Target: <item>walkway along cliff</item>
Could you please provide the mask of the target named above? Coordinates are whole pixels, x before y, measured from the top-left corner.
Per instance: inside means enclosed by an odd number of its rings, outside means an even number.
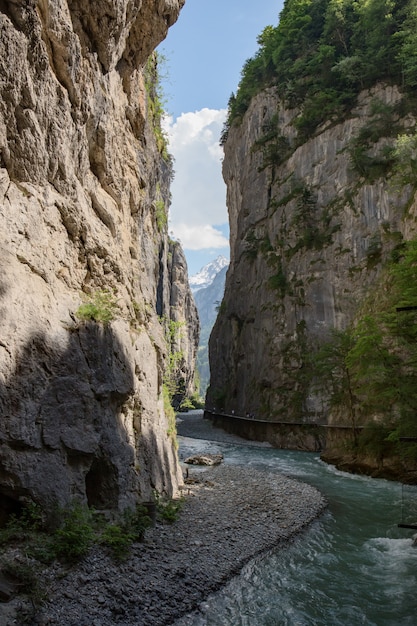
[[[121,510],[152,497],[153,489],[172,497],[182,483],[175,445],[175,430],[164,409],[163,391],[171,350],[178,352],[177,372],[184,395],[192,390],[199,324],[188,283],[185,259],[179,245],[168,240],[167,225],[171,164],[159,126],[155,49],[179,15],[184,0],[118,0],[103,2],[30,0],[24,3],[7,0],[0,5],[0,259],[0,507],[13,510],[17,501],[33,501],[47,509],[77,500],[94,507]],[[183,329],[172,341],[167,340],[166,326],[172,323]]]
[[[359,88],[350,106],[301,133],[300,126],[307,104],[294,105],[279,86],[260,87],[225,130],[223,174],[226,183],[231,239],[231,260],[226,281],[225,294],[210,341],[211,381],[206,400],[207,410],[217,415],[217,423],[227,422],[228,429],[256,438],[255,427],[247,420],[222,419],[221,415],[252,416],[263,422],[292,422],[298,426],[286,437],[276,430],[260,428],[276,446],[310,449],[317,448],[310,424],[326,424],[343,427],[324,430],[319,446],[325,446],[323,457],[345,468],[388,476],[403,476],[412,469],[412,480],[417,480],[415,449],[407,458],[399,459],[396,443],[402,434],[416,435],[416,369],[412,365],[415,352],[415,313],[408,313],[408,344],[395,328],[400,319],[395,306],[417,304],[417,295],[403,285],[416,283],[415,259],[406,256],[415,243],[417,210],[415,170],[408,178],[400,176],[398,170],[409,171],[416,158],[415,145],[401,166],[399,136],[409,145],[415,141],[416,119],[410,93],[391,80],[372,80],[370,86]],[[259,55],[245,67],[249,94],[256,90],[249,83],[264,57]],[[266,50],[275,33],[267,29],[261,39]],[[292,3],[287,1],[280,23],[285,25]],[[407,262],[408,279],[400,272]],[[306,424],[304,441],[299,425]],[[229,105],[229,117],[238,98]],[[285,84],[285,75],[274,80]],[[400,387],[408,379],[408,390]],[[310,78],[303,78],[302,89]],[[377,346],[378,356],[370,347]]]

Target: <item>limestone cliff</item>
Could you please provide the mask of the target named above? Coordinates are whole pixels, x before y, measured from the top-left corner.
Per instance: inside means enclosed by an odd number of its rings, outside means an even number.
[[[208,406],[243,415],[248,412],[266,420],[321,421],[329,419],[327,397],[314,392],[306,370],[310,348],[328,339],[332,328],[344,330],[354,318],[370,289],[377,282],[383,264],[399,241],[410,239],[415,233],[416,200],[412,185],[398,187],[384,175],[383,148],[392,145],[398,133],[415,127],[416,118],[403,107],[403,96],[397,87],[381,83],[361,93],[354,108],[341,120],[328,120],[307,140],[300,142],[293,121],[299,111],[284,106],[272,87],[254,97],[240,124],[232,125],[227,135],[223,173],[226,183],[231,236],[231,260],[223,303],[210,342],[211,384],[207,398]],[[380,171],[360,170],[355,160],[360,138],[366,163],[381,167]],[[372,128],[376,139],[367,141]],[[380,129],[384,124],[390,128],[385,133]]]
[[[151,497],[153,488],[172,496],[183,482],[163,405],[162,390],[169,352],[160,317],[163,313],[191,324],[184,336],[184,376],[190,384],[197,342],[196,313],[185,279],[181,252],[170,253],[166,222],[169,200],[170,162],[161,145],[152,102],[152,76],[147,59],[178,16],[184,0],[105,0],[93,3],[82,0],[6,0],[0,3],[0,261],[2,269],[0,281],[0,491],[2,502],[30,497],[43,506],[67,503],[74,497],[95,506],[121,509]],[[179,286],[178,271],[184,274]]]
[[[180,245],[177,241],[168,240],[167,257],[162,257],[160,280],[157,297],[157,312],[160,317],[164,330],[169,352],[165,379],[168,386],[171,390],[172,405],[177,410],[184,398],[192,396],[195,391],[195,382],[194,378],[199,340],[200,330],[200,323],[197,308],[188,283],[188,270],[185,257]]]
[[[210,377],[208,350],[208,343],[211,332],[217,316],[218,308],[223,298],[226,275],[228,266],[228,262],[217,273],[211,283],[207,286],[197,290],[194,295],[195,301],[199,314],[201,326],[200,339],[200,343],[198,351],[197,362],[198,370],[200,378],[200,393],[205,394],[209,383]]]

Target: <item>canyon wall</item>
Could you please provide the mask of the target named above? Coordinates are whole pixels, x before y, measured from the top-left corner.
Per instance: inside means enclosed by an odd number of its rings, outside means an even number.
[[[164,147],[152,102],[152,67],[149,57],[178,16],[184,0],[105,0],[93,3],[82,0],[29,0],[25,2],[6,0],[0,3],[0,301],[0,499],[4,506],[29,498],[48,508],[67,504],[74,498],[98,508],[122,509],[151,498],[153,489],[174,496],[182,482],[175,445],[163,404],[162,390],[170,350],[160,318],[165,315],[184,322],[182,369],[186,387],[192,385],[194,361],[198,342],[198,319],[188,286],[184,258],[176,245],[173,252],[166,232],[171,164]]]
[[[328,120],[308,139],[301,141],[292,122],[299,111],[286,108],[271,87],[253,98],[241,124],[232,124],[226,140],[223,173],[226,184],[231,236],[231,261],[227,276],[225,295],[210,341],[211,382],[207,397],[207,407],[242,416],[249,414],[265,420],[349,423],[349,415],[334,416],[328,409],[328,397],[314,391],[306,370],[310,350],[328,341],[332,329],[343,330],[353,321],[366,296],[377,282],[383,265],[398,243],[415,235],[417,206],[412,185],[398,187],[384,175],[384,148],[392,145],[398,133],[415,128],[416,118],[403,107],[403,96],[395,85],[380,84],[360,94],[356,105],[343,120]],[[358,167],[359,155],[368,169]]]

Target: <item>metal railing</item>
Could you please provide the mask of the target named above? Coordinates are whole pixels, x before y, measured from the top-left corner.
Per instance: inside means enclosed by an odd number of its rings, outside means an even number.
[[[316,421],[316,416],[308,416],[302,421],[295,422],[295,421],[274,420],[258,419],[255,415],[251,414],[244,416],[237,415],[234,413],[227,413],[215,408],[211,409],[204,408],[204,413],[209,414],[215,417],[225,417],[240,421],[264,424],[296,426],[309,426],[327,428],[357,430],[362,430],[364,426],[349,425],[343,424],[329,424],[326,422],[320,421]]]

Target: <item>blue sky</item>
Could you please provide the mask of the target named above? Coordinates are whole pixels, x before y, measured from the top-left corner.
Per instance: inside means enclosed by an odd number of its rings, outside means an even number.
[[[170,141],[170,150],[174,158],[175,177],[171,188],[172,196],[169,227],[171,235],[182,243],[186,256],[190,276],[197,273],[201,267],[221,254],[228,257],[228,221],[226,203],[226,189],[221,175],[222,151],[219,145],[219,139],[226,115],[227,105],[231,93],[236,91],[244,62],[255,54],[258,47],[256,38],[268,24],[276,25],[284,0],[209,0],[187,0],[177,22],[170,30],[166,39],[158,48],[166,60],[162,73],[167,113],[166,128]]]

